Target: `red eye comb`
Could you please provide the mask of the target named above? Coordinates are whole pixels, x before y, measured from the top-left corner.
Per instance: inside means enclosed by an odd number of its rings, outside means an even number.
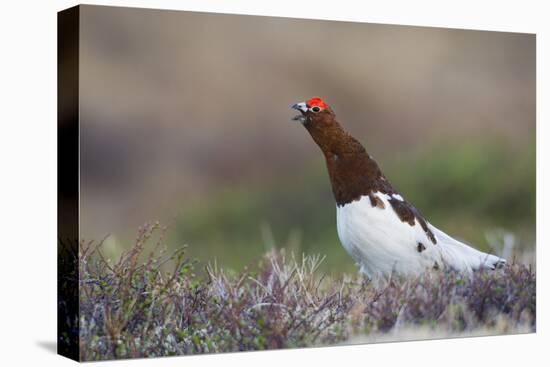
[[[321,98],[317,97],[313,97],[306,101],[306,102],[307,107],[309,108],[317,106],[318,107],[322,109],[326,109],[327,107],[327,105]]]

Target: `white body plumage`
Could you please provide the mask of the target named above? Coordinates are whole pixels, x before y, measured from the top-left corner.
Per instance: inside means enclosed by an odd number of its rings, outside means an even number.
[[[469,273],[473,270],[481,268],[493,269],[502,266],[506,261],[493,255],[484,253],[454,239],[428,223],[429,227],[435,236],[437,243],[435,244],[430,240],[416,219],[413,226],[401,220],[389,204],[390,195],[377,192],[373,193],[384,203],[383,207],[373,206],[368,196],[363,196],[359,199],[341,206],[337,206],[337,229],[339,238],[344,248],[353,258],[357,262],[361,272],[372,278],[386,277],[393,273],[404,275],[413,275],[418,274],[430,268],[447,266],[459,271]],[[399,200],[404,200],[398,195],[394,193],[393,198]]]

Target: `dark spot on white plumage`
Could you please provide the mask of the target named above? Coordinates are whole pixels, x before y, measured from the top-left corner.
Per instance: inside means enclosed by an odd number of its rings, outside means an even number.
[[[439,263],[436,261],[435,260],[433,267],[434,270],[439,270],[440,268]]]
[[[417,244],[417,251],[420,253],[425,250],[426,250],[426,248],[423,243],[419,242]]]
[[[368,196],[372,207],[377,207],[381,209],[385,209],[385,205],[383,201],[376,195],[372,193],[371,192]]]

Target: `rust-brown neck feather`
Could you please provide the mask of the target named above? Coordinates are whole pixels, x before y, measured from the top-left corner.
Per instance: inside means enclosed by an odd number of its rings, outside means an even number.
[[[390,184],[385,181],[378,165],[367,153],[365,149],[357,140],[347,133],[335,119],[331,110],[309,118],[304,125],[324,154],[333,192],[336,202],[340,206],[358,199],[362,196],[377,191],[385,191],[382,186]]]

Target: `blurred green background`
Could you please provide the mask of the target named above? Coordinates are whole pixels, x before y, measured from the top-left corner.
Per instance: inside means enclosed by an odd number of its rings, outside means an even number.
[[[166,242],[170,247],[188,243],[190,256],[236,269],[255,264],[267,249],[284,247],[296,253],[325,254],[324,271],[352,271],[355,267],[337,240],[334,203],[322,155],[305,130],[293,121],[289,105],[319,94],[334,108],[338,119],[374,156],[394,186],[437,227],[484,250],[509,253],[490,234],[514,234],[512,255],[534,251],[535,242],[535,35],[522,34],[183,12],[83,6],[81,16],[81,234],[86,239],[100,239],[110,233],[104,249],[111,257],[130,247],[139,225],[146,221],[172,222]]]

